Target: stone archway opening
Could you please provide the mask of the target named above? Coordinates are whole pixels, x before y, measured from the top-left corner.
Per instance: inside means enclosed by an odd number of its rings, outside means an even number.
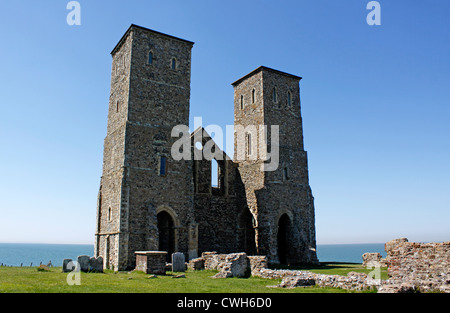
[[[164,251],[168,252],[167,255],[167,261],[171,262],[170,261],[170,257],[175,251],[175,231],[174,222],[170,214],[166,211],[162,211],[157,214],[157,225],[159,233],[159,251]]]
[[[289,251],[290,247],[289,243],[291,236],[290,232],[291,224],[290,218],[287,214],[283,214],[280,218],[278,222],[277,242],[278,244],[278,257],[280,264],[289,264]]]

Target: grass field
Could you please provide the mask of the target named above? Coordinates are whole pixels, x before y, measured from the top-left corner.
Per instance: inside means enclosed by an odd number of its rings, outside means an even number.
[[[257,278],[259,277],[241,278],[211,279],[217,271],[187,271],[184,278],[173,278],[177,273],[167,272],[167,276],[159,276],[152,278],[141,272],[117,272],[107,271],[103,273],[80,273],[80,285],[68,285],[67,280],[68,273],[62,273],[61,267],[53,267],[48,271],[38,271],[36,267],[0,267],[0,292],[5,293],[9,292],[22,293],[106,293],[276,293],[280,292],[287,293],[326,293],[349,292],[341,289],[315,287],[297,288],[293,289],[271,288],[266,287],[279,284],[280,280]],[[366,269],[359,264],[324,264],[314,268],[303,269],[318,273],[344,275],[351,271],[367,273],[371,271]],[[382,279],[387,279],[386,270],[382,269]]]

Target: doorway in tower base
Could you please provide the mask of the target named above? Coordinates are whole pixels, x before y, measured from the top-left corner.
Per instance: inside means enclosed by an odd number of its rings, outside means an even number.
[[[256,223],[253,215],[247,207],[241,213],[238,219],[238,229],[240,250],[244,251],[248,255],[256,255],[257,253],[255,233],[255,225]]]
[[[157,225],[159,233],[159,242],[158,251],[164,251],[168,252],[167,255],[167,261],[170,262],[170,257],[175,251],[175,233],[174,222],[170,214],[165,211],[161,211],[161,212],[157,214]]]
[[[277,242],[278,246],[277,253],[278,251],[278,257],[280,264],[290,264],[290,241],[292,240],[291,227],[291,222],[289,217],[287,214],[283,214],[280,218],[278,222]]]

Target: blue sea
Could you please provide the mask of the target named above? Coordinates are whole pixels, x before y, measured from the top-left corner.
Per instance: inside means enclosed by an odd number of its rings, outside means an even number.
[[[356,263],[363,263],[362,254],[369,252],[377,252],[381,254],[384,259],[386,257],[386,253],[384,249],[384,243],[370,243],[366,244],[343,244],[321,245],[317,245],[317,256],[320,262],[333,262]]]
[[[53,266],[62,266],[62,261],[67,258],[75,260],[79,255],[86,255],[93,256],[94,252],[94,245],[44,244],[0,243],[0,264],[11,266],[31,266],[39,266],[40,263],[45,264],[52,262]],[[334,262],[357,263],[362,263],[362,254],[368,252],[378,252],[384,257],[386,257],[383,243],[377,244],[345,244],[323,245],[317,245],[317,254],[320,262]]]
[[[62,266],[63,259],[71,259],[76,260],[78,255],[86,255],[93,256],[94,250],[94,245],[64,244],[38,244],[16,243],[0,243],[0,264],[11,266],[35,266],[39,266],[40,263],[47,265],[51,260],[52,266]]]

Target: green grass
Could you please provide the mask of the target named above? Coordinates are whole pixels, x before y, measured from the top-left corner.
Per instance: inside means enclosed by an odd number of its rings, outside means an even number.
[[[277,279],[263,279],[258,277],[217,279],[211,278],[217,271],[186,271],[186,278],[173,278],[174,273],[168,272],[166,276],[158,276],[154,278],[147,278],[151,276],[141,272],[117,272],[107,271],[103,273],[81,273],[80,285],[67,285],[67,273],[63,273],[60,267],[52,268],[48,271],[38,271],[36,267],[0,267],[0,293],[10,292],[23,293],[29,292],[44,293],[164,293],[276,293],[280,292],[287,293],[312,292],[325,293],[349,292],[345,290],[330,288],[314,287],[288,289],[266,287],[279,284],[281,280]],[[359,265],[337,264],[330,264],[310,269],[316,273],[337,274],[344,275],[351,271],[367,271]]]

